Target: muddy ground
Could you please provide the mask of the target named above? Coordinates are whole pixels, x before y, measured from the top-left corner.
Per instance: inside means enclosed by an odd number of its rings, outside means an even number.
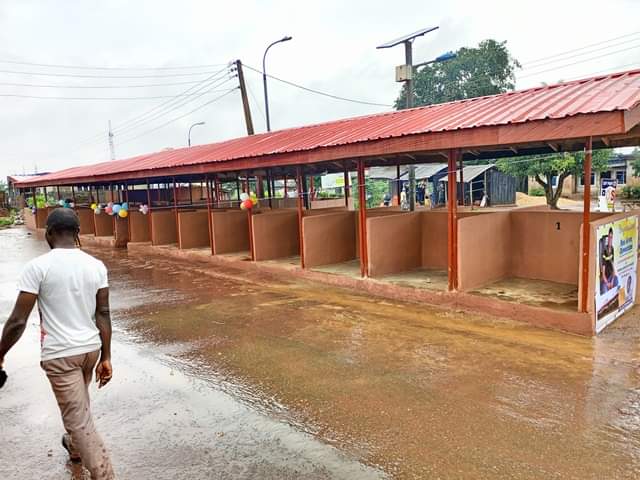
[[[130,256],[124,251],[90,251],[103,259],[110,269],[116,338],[115,359],[116,377],[110,387],[93,395],[96,415],[122,478],[333,478],[552,479],[633,479],[640,473],[640,315],[636,308],[596,340],[532,328],[519,323],[445,311],[416,304],[384,300],[318,284],[208,265],[204,268],[153,256]],[[36,317],[20,350],[6,360],[12,384],[0,393],[3,433],[0,451],[0,478],[59,478],[65,462],[58,445],[59,421],[44,378],[36,366]],[[26,236],[24,230],[0,231],[0,248],[12,256],[0,268],[0,320],[9,311],[15,274],[22,262],[45,249],[42,243]]]

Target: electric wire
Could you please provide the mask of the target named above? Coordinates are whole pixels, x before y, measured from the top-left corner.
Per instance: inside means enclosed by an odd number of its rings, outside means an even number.
[[[137,139],[141,137],[154,132],[174,122],[179,120],[200,110],[220,100],[228,95],[233,92],[239,89],[239,87],[233,87],[226,92],[218,96],[217,97],[202,104],[188,112],[187,112],[164,123],[153,128],[136,135],[133,137],[120,142],[118,144],[125,144]]]
[[[40,63],[9,60],[0,60],[0,64],[6,64],[32,66],[65,69],[88,70],[124,70],[128,71],[141,70],[173,70],[188,69],[209,68],[222,66],[226,63],[196,65],[184,66],[95,66],[79,65],[57,64]]]
[[[520,76],[517,78],[521,79],[526,78],[548,72],[566,68],[575,65],[610,56],[611,55],[635,49],[640,48],[640,44],[634,46],[623,49],[613,52],[607,53],[593,57],[577,61],[567,64],[556,66],[554,67]]]
[[[183,77],[191,77],[207,75],[215,72],[210,71],[183,73],[169,73],[150,75],[97,75],[87,74],[63,73],[41,72],[18,71],[10,70],[0,70],[0,73],[21,75],[34,76],[62,77],[71,78],[91,78],[108,79],[128,79],[151,78]]]
[[[110,101],[146,100],[165,99],[173,99],[191,96],[188,94],[149,96],[131,97],[79,97],[57,96],[41,96],[17,94],[4,94],[0,93],[0,97],[18,98],[37,99],[60,100],[71,100]],[[206,94],[214,93],[218,93],[225,90],[208,90]]]
[[[617,40],[640,34],[640,31],[636,31],[631,33],[598,42],[584,46],[547,56],[534,60],[523,62],[523,65],[528,65],[537,63],[548,59],[586,49],[597,46]],[[628,41],[634,41],[634,39]]]
[[[72,89],[118,89],[143,88],[177,86],[200,83],[203,80],[189,80],[191,81],[171,82],[166,83],[146,84],[124,85],[72,85],[50,84],[15,83],[9,82],[0,82],[0,86],[30,87],[31,88],[49,88]]]
[[[286,80],[279,78],[269,74],[266,74],[266,76],[272,79],[280,82],[308,92],[324,96],[338,100],[354,103],[367,105],[374,106],[389,107],[393,107],[393,105],[360,100],[348,98],[332,94],[314,89]],[[242,64],[247,68],[261,75],[264,73],[260,70],[250,66],[246,64]]]

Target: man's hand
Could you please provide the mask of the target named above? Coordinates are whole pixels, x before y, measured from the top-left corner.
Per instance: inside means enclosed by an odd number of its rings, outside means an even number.
[[[101,388],[107,384],[111,380],[113,373],[112,366],[110,360],[101,360],[98,364],[96,368],[96,381],[98,384],[98,388]]]

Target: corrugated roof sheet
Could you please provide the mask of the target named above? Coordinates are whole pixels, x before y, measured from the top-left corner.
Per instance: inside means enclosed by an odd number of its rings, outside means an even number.
[[[485,165],[475,165],[467,166],[463,168],[463,178],[466,183],[475,179],[486,171],[494,167],[494,164],[487,164]],[[460,180],[460,172],[461,171],[457,170],[456,175],[456,181],[459,182]],[[439,181],[447,182],[448,178],[445,176]]]
[[[447,168],[447,163],[429,163],[427,164],[416,165],[416,171],[415,175],[416,179],[427,179]],[[371,167],[369,170],[369,178],[396,180],[397,176],[397,167],[393,166],[389,166],[387,167]],[[400,171],[400,176],[402,179],[406,179],[408,174],[408,165],[402,165]]]
[[[53,182],[104,175],[146,171],[153,175],[151,170],[261,157],[273,154],[292,153],[410,135],[521,123],[538,120],[557,119],[583,114],[628,110],[640,104],[640,69],[630,71],[496,95],[475,98],[428,106],[340,120],[243,137],[196,147],[176,149],[141,155],[132,158],[63,170],[39,179]]]

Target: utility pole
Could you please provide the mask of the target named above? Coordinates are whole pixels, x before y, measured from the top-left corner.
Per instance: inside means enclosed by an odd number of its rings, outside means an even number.
[[[237,70],[240,89],[243,106],[244,114],[246,125],[248,135],[254,135],[254,129],[250,109],[246,86],[241,62],[238,58],[235,63]]]
[[[108,123],[109,128],[108,135],[109,147],[110,151],[110,155],[112,162],[116,158],[115,154],[114,139],[114,135],[112,130],[111,121],[110,119]]]

